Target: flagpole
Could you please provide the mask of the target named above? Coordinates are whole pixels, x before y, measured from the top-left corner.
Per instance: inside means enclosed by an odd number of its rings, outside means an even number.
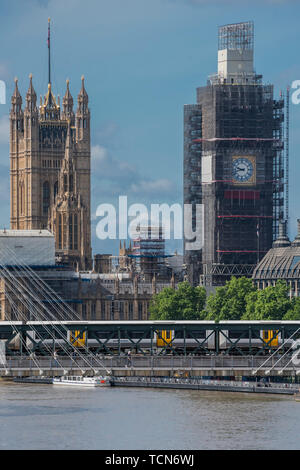
[[[50,18],[48,18],[48,84],[51,84],[51,69],[50,52]]]

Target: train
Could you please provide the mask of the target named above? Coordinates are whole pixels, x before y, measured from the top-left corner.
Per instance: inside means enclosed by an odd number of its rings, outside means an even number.
[[[218,323],[211,321],[117,321],[52,321],[46,322],[28,321],[25,326],[26,334],[22,333],[15,334],[14,338],[9,343],[9,349],[13,351],[25,350],[29,351],[33,349],[44,352],[54,349],[63,355],[66,349],[77,350],[83,352],[87,350],[99,353],[124,353],[132,350],[138,353],[150,353],[166,354],[170,353],[183,354],[212,354],[216,353],[239,354],[246,351],[254,354],[258,352],[267,353],[277,348],[286,349],[291,347],[296,336],[291,339],[281,332],[296,332],[300,327],[300,322],[276,321],[222,321]],[[0,322],[0,340],[8,340],[12,334],[12,322]],[[14,322],[15,329],[24,329],[24,322]]]

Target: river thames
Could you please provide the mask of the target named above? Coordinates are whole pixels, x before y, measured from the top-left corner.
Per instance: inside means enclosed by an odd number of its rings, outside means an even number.
[[[51,385],[23,384],[1,381],[0,386],[0,450],[16,450],[53,450],[138,449],[150,450],[155,449],[198,449],[300,449],[300,402],[294,401],[293,397],[284,397],[223,392],[208,392],[204,391],[110,388],[86,388],[56,387]]]

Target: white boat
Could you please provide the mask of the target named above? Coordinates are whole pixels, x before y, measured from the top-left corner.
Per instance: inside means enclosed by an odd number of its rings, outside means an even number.
[[[109,377],[94,377],[72,376],[63,376],[65,377],[54,378],[52,383],[55,385],[81,386],[88,387],[110,386],[111,385]]]

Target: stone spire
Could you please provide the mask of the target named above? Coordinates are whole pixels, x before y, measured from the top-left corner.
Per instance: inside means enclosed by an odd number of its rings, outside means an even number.
[[[74,118],[73,105],[73,98],[70,92],[69,85],[69,79],[67,79],[66,82],[67,87],[66,92],[63,99],[63,115],[64,119],[68,119],[71,120],[71,124],[74,125],[75,117]]]
[[[76,173],[73,156],[73,145],[71,129],[70,121],[68,121],[68,126],[66,139],[65,146],[65,152],[64,159],[62,163],[61,171],[60,176],[60,189],[59,193],[62,198],[64,194],[76,194]]]
[[[88,105],[88,95],[85,89],[84,80],[84,76],[82,76],[81,79],[81,88],[79,93],[78,96],[77,103],[78,101],[77,110],[77,116],[82,117],[89,114]]]
[[[77,142],[83,142],[89,152],[90,150],[90,112],[88,106],[88,97],[87,93],[85,89],[84,80],[84,75],[81,78],[81,89],[78,95],[78,101],[76,113],[76,132]]]
[[[83,102],[88,103],[88,95],[85,89],[84,80],[84,75],[82,75],[81,80],[81,89],[78,96],[78,102]]]
[[[65,160],[68,162],[70,162],[72,158],[72,147],[71,130],[70,121],[68,121],[68,126],[66,139],[65,150]]]
[[[29,77],[30,81],[28,90],[26,96],[26,111],[33,112],[37,110],[36,108],[36,104],[37,98],[36,93],[33,87],[32,80],[32,74],[30,74]]]
[[[11,99],[12,107],[12,111],[16,113],[20,113],[21,112],[22,104],[22,98],[18,88],[18,78],[15,78],[15,87],[14,92]]]

